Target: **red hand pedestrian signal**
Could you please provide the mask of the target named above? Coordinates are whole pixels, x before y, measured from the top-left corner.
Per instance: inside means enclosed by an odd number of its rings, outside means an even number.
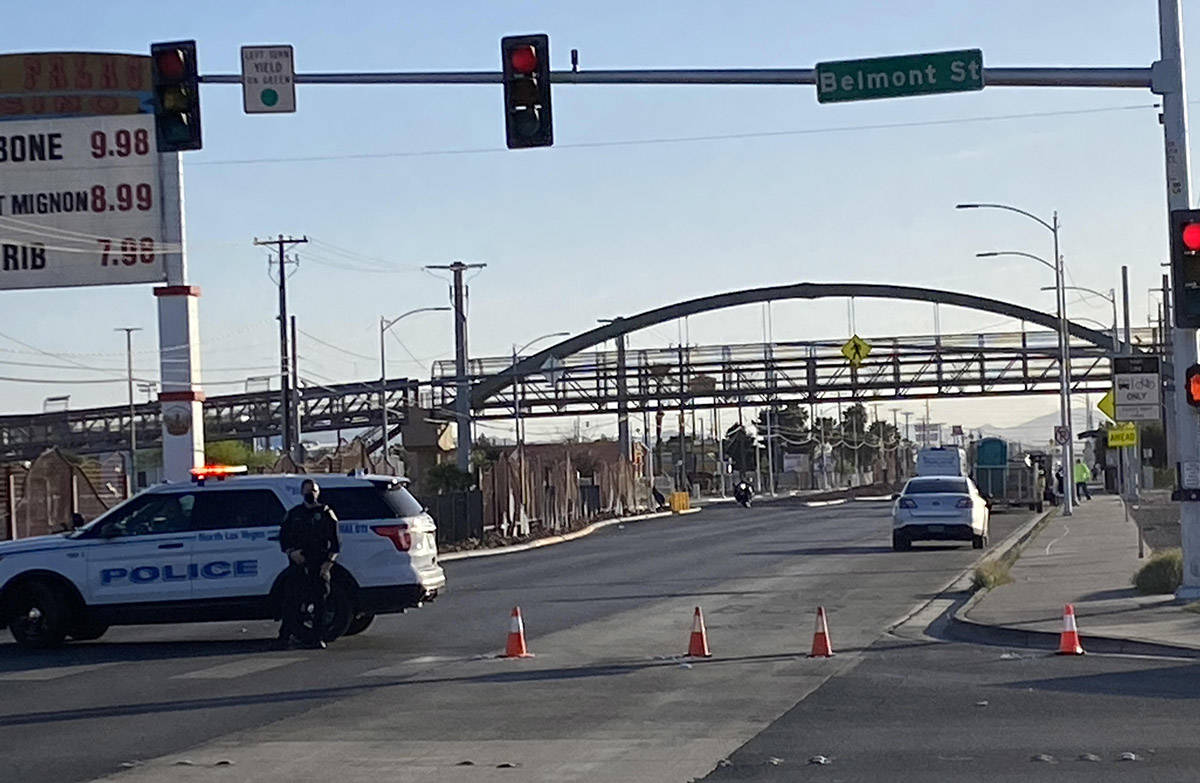
[[[1189,367],[1185,374],[1185,386],[1187,402],[1194,407],[1200,407],[1200,364],[1196,364]]]

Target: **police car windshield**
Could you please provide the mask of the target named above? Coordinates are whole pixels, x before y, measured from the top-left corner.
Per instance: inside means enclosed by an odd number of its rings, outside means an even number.
[[[88,521],[86,525],[80,527],[65,534],[65,538],[77,538],[91,533],[93,536],[97,531],[97,525],[103,518],[108,517],[117,511],[124,508],[134,500],[138,499],[141,495],[136,495],[131,498],[124,499],[114,506],[104,511],[100,516],[95,519]]]

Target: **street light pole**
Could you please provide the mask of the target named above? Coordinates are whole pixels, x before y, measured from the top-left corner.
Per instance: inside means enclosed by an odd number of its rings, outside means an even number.
[[[1092,294],[1108,301],[1112,308],[1112,340],[1114,353],[1120,353],[1121,351],[1119,332],[1120,325],[1118,319],[1116,294],[1115,289],[1110,289],[1108,295],[1102,292],[1091,288],[1075,285],[1063,286],[1064,290],[1076,290]],[[1054,287],[1043,287],[1039,290],[1045,291],[1056,290]]]
[[[1009,205],[993,203],[965,203],[956,205],[956,209],[974,209],[989,208],[1015,212],[1034,221],[1049,231],[1053,238],[1054,263],[1031,254],[1017,251],[978,253],[976,257],[991,257],[1003,255],[1015,255],[1035,260],[1054,270],[1058,315],[1060,378],[1060,422],[1066,434],[1066,442],[1063,447],[1064,501],[1063,516],[1073,515],[1074,502],[1073,466],[1074,462],[1073,429],[1071,419],[1070,386],[1070,345],[1064,285],[1063,262],[1059,247],[1059,223],[1056,210],[1052,214],[1052,221],[1048,222],[1032,213]]]
[[[120,327],[113,330],[124,332],[126,340],[128,401],[130,421],[129,436],[129,448],[128,467],[125,478],[125,490],[126,498],[131,497],[135,488],[136,458],[137,443],[136,432],[136,417],[134,393],[132,359],[132,334],[142,329],[137,327]]]
[[[381,415],[384,463],[387,469],[391,470],[390,451],[390,439],[386,393],[386,383],[387,375],[385,351],[385,336],[387,331],[406,317],[422,312],[443,311],[448,311],[452,308],[445,306],[436,306],[434,307],[424,307],[411,310],[389,321],[384,316],[380,316],[379,340],[381,377],[379,395]]]

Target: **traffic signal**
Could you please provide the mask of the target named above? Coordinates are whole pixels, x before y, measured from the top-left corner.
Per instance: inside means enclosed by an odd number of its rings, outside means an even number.
[[[170,152],[202,149],[200,116],[199,83],[195,41],[179,41],[175,42],[151,44],[151,62],[157,144],[158,152]]]
[[[501,39],[506,136],[507,148],[512,149],[552,146],[553,140],[548,34],[509,36]]]
[[[1200,364],[1194,364],[1186,370],[1185,377],[1185,386],[1187,402],[1194,407],[1200,407]]]
[[[1172,273],[1174,292],[1174,321],[1176,326],[1184,328],[1200,328],[1200,210],[1173,210],[1170,214],[1170,242]]]

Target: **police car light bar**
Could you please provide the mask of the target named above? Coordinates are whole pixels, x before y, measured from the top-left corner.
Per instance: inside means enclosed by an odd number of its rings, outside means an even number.
[[[194,481],[201,481],[207,478],[216,478],[219,480],[231,475],[247,474],[247,466],[243,465],[204,465],[204,466],[192,468],[190,472]]]

